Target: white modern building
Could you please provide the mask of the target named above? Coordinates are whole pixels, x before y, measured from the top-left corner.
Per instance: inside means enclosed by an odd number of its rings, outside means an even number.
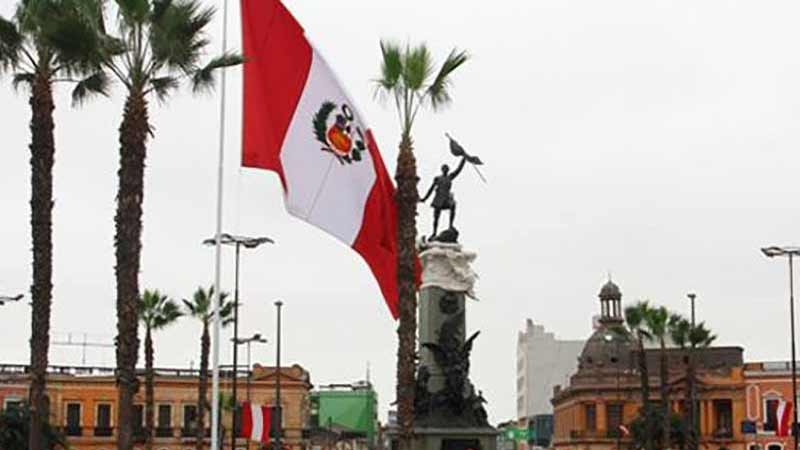
[[[523,420],[538,415],[554,413],[550,400],[552,396],[554,386],[558,385],[567,386],[570,376],[576,372],[578,358],[585,344],[584,340],[558,340],[553,333],[547,332],[544,326],[535,324],[531,319],[527,319],[525,330],[518,333],[517,354],[517,418]]]

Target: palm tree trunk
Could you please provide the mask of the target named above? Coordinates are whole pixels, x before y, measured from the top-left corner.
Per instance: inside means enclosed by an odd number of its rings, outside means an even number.
[[[52,170],[54,162],[53,112],[54,108],[50,75],[39,70],[33,82],[30,103],[32,114],[30,125],[31,137],[30,149],[31,153],[31,223],[33,258],[32,266],[33,278],[31,289],[32,306],[31,314],[30,365],[31,372],[30,401],[31,410],[30,421],[29,446],[30,450],[42,450],[43,445],[40,431],[48,419],[46,396],[46,375],[48,359],[51,302],[52,296]]]
[[[145,450],[152,450],[153,445],[154,429],[155,404],[154,399],[154,370],[153,365],[154,353],[150,326],[147,326],[145,340],[145,362],[146,366],[145,373],[145,396],[146,410],[145,414],[146,428],[146,433]]]
[[[662,422],[662,444],[663,442],[662,449],[670,449],[671,409],[669,402],[669,394],[667,356],[664,338],[660,340],[660,385],[662,408],[663,413]]]
[[[653,439],[653,431],[651,413],[650,391],[649,380],[649,374],[643,342],[641,336],[638,339],[638,364],[640,375],[641,388],[642,408],[644,412],[645,440],[645,446],[646,450],[654,450]]]
[[[138,330],[137,303],[139,299],[139,289],[138,278],[140,264],[144,165],[146,153],[146,141],[149,130],[147,104],[141,91],[134,90],[129,92],[120,129],[120,167],[118,173],[119,182],[117,200],[115,245],[116,249],[117,325],[117,371],[118,393],[118,450],[133,450],[133,431],[134,397],[138,387],[136,372],[139,345]]]
[[[418,180],[412,138],[404,132],[400,145],[396,175],[397,189],[396,198],[398,217],[398,246],[397,275],[399,298],[399,309],[397,383],[398,420],[400,427],[400,450],[410,450],[413,436],[416,339],[417,322],[416,311],[415,260],[416,256],[416,222],[417,204],[419,197],[417,187]]]
[[[198,405],[196,450],[202,450],[204,447],[205,427],[204,423],[205,413],[208,405],[207,396],[208,370],[210,345],[210,340],[208,326],[208,322],[204,320],[201,342],[201,354],[198,393]]]

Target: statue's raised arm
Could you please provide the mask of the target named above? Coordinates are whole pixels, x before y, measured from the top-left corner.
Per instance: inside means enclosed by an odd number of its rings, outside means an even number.
[[[464,155],[461,160],[461,161],[456,169],[453,173],[449,175],[450,179],[453,180],[461,173],[467,161],[467,157],[468,156]]]

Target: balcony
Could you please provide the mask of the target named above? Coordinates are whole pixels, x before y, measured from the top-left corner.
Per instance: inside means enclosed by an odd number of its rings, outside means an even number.
[[[724,427],[720,427],[722,428],[718,428],[712,433],[712,437],[715,439],[732,439],[733,437],[733,433],[731,429]]]
[[[571,440],[597,440],[620,439],[624,439],[624,437],[619,429],[610,429],[608,430],[571,430],[569,435]]]
[[[180,433],[182,439],[187,440],[195,439],[197,435],[197,428],[191,427],[193,428],[187,428],[183,427]],[[206,428],[204,434],[204,438],[210,438],[211,432],[211,428]]]
[[[66,436],[73,437],[77,437],[82,436],[82,428],[79,426],[74,426],[67,425],[69,426],[64,427],[63,431]]]
[[[173,428],[169,427],[162,428],[160,427],[155,429],[155,437],[158,438],[170,438],[174,437]]]
[[[99,437],[109,437],[113,436],[113,428],[109,427],[99,427],[99,426],[94,428],[94,436]]]

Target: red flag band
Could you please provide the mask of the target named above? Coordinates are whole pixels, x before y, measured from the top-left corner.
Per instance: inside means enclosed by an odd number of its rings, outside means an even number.
[[[304,36],[303,29],[279,0],[242,0],[243,46],[247,62],[244,66],[243,134],[242,164],[247,167],[266,169],[277,173],[283,183],[285,204],[291,214],[329,233],[359,253],[371,270],[393,317],[398,317],[396,269],[397,249],[397,225],[393,186],[372,133],[327,63]]]

